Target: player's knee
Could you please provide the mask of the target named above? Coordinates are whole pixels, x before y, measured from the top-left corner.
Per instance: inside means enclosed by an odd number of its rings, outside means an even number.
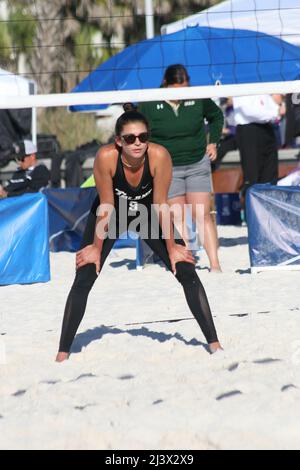
[[[72,290],[74,290],[89,291],[92,287],[97,277],[95,264],[90,264],[78,269],[76,275],[72,288]]]
[[[195,266],[191,263],[187,262],[178,262],[176,265],[176,277],[179,282],[183,285],[189,285],[197,283],[199,280],[195,270]]]

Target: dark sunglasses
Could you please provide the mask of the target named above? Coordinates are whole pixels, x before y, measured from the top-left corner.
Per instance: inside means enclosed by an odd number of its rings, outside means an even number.
[[[130,134],[128,134],[122,135],[121,137],[125,142],[126,144],[130,145],[135,143],[137,138],[138,138],[141,143],[146,143],[149,139],[149,133],[147,132],[143,132],[138,135]]]

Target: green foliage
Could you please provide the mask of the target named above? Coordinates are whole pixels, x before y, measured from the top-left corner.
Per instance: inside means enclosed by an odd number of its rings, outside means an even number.
[[[10,58],[11,51],[10,46],[11,48],[11,39],[8,31],[7,24],[2,21],[0,21],[0,59],[2,66],[4,66]]]
[[[83,25],[78,33],[74,36],[74,49],[75,63],[78,69],[91,70],[98,65],[101,58],[101,48],[97,45],[93,45],[93,41],[98,30],[93,26]]]
[[[78,146],[90,141],[94,139],[101,140],[101,136],[96,127],[94,114],[82,113],[70,113],[64,108],[57,108],[40,109],[38,114],[39,132],[43,133],[56,135],[63,150],[73,150]]]
[[[28,69],[35,73],[42,68],[42,74],[37,74],[36,78],[40,90],[51,92],[53,90],[62,92],[73,88],[87,73],[116,53],[118,49],[141,40],[145,38],[144,0],[135,0],[131,2],[127,0],[54,0],[8,0],[7,5],[9,12],[9,23],[0,23],[0,58],[8,63],[14,60],[18,63],[18,56],[21,52],[26,54]],[[161,25],[196,12],[213,4],[219,0],[153,0],[155,33],[159,34]],[[50,46],[53,41],[60,46],[53,50]],[[9,50],[10,45],[13,49]]]
[[[25,52],[30,55],[30,47],[33,45],[36,32],[36,20],[25,9],[20,6],[17,6],[10,12],[8,26],[8,30],[12,43],[18,48],[18,52]]]

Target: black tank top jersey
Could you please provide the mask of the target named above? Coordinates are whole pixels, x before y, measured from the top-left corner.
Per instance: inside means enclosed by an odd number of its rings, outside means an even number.
[[[115,203],[116,216],[118,219],[119,211],[122,210],[126,210],[127,212],[128,219],[135,218],[140,210],[140,205],[146,206],[149,216],[151,211],[151,205],[153,201],[153,178],[150,171],[148,153],[145,154],[145,161],[142,176],[138,186],[134,187],[130,185],[126,178],[123,165],[121,158],[121,153],[118,154],[117,166],[115,174],[113,178],[114,204]],[[99,197],[97,196],[93,204],[92,211],[95,215],[99,204]]]

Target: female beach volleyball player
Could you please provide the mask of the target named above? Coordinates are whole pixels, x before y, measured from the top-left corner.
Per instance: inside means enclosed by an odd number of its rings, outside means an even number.
[[[115,143],[101,147],[96,156],[94,167],[94,174],[99,197],[95,200],[90,212],[80,251],[76,255],[76,276],[66,303],[59,348],[56,358],[57,363],[67,360],[74,337],[85,312],[88,295],[116,239],[123,232],[132,228],[132,223],[139,227],[139,234],[149,246],[161,259],[182,285],[188,305],[208,342],[210,353],[222,349],[218,340],[205,290],[196,273],[192,255],[180,238],[175,240],[167,198],[172,175],[172,163],[168,151],[160,145],[149,142],[149,127],[146,118],[138,111],[130,111],[122,114],[116,122],[115,135]],[[161,293],[166,296],[166,292]]]

